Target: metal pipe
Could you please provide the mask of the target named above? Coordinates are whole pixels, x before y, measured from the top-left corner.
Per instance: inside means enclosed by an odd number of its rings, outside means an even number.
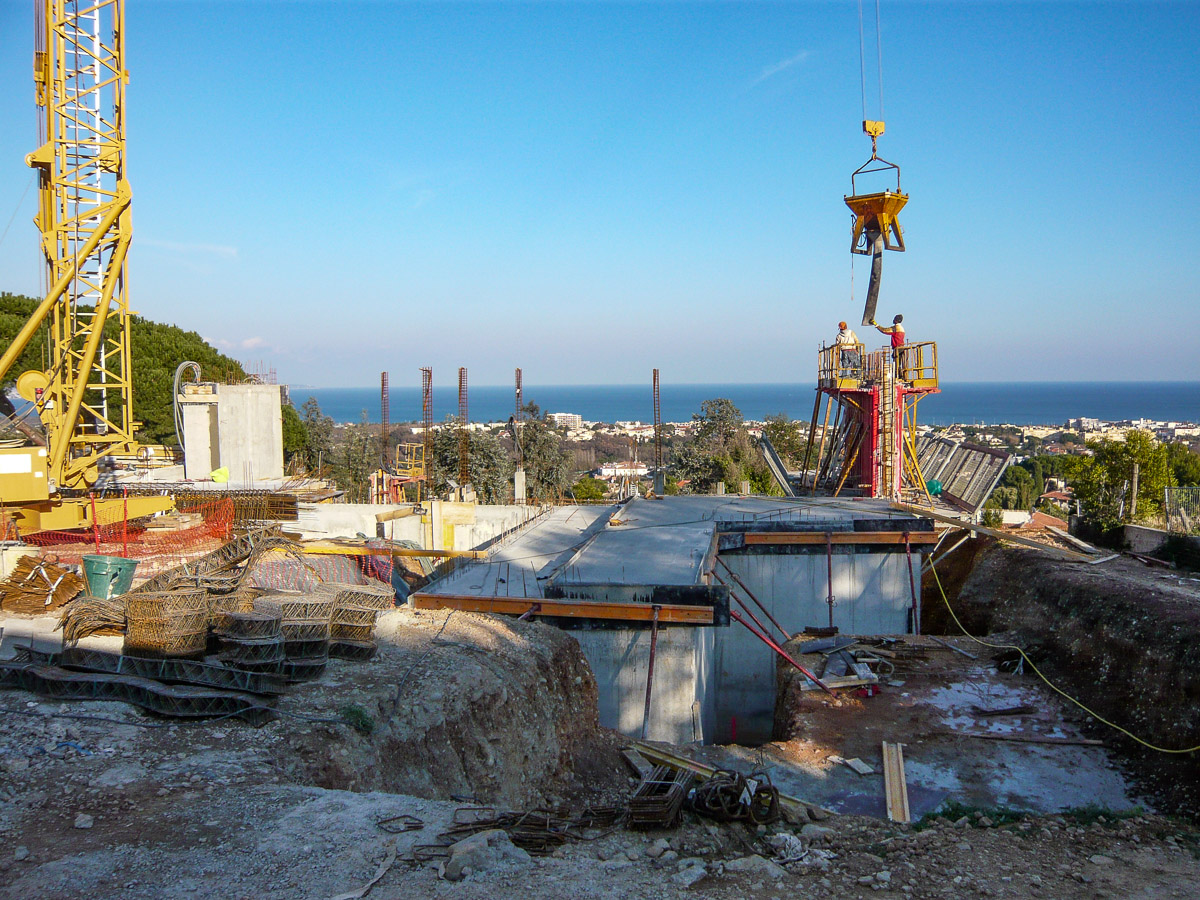
[[[730,614],[733,619],[741,624],[804,675],[826,693],[832,696],[836,696],[832,690],[814,674],[796,661],[780,647],[766,634],[757,630],[735,611],[731,609]]]
[[[774,617],[771,613],[745,584],[735,572],[718,556],[717,560],[736,583],[757,606],[779,631],[784,638],[785,642],[791,639],[791,636]],[[766,631],[765,626],[762,630]]]
[[[833,593],[832,568],[832,532],[826,532],[827,568],[827,593],[828,615],[829,627],[833,629],[834,625],[833,611],[835,603],[835,598]]]
[[[642,741],[647,739],[650,714],[654,668],[656,650],[660,607],[656,604],[653,608],[654,613],[651,625],[651,638],[646,689],[644,713],[641,736]]]
[[[906,531],[904,535],[910,584],[910,588],[912,596],[912,605],[914,620],[913,632],[916,636],[921,634],[920,619],[921,610],[919,597],[916,591],[911,549],[910,536]]]

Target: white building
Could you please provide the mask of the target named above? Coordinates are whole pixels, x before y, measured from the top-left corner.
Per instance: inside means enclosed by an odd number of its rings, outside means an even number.
[[[558,412],[546,414],[549,422],[557,426],[564,426],[570,428],[578,428],[582,426],[582,420],[580,414]]]
[[[599,478],[614,478],[627,477],[640,478],[646,476],[650,469],[644,464],[625,461],[605,463],[598,468],[597,472]]]

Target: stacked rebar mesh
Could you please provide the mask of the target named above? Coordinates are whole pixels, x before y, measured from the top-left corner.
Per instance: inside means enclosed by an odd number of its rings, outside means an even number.
[[[285,658],[282,671],[288,681],[300,681],[318,677],[323,673],[329,657],[329,643],[334,594],[323,585],[310,593],[278,592],[267,594],[263,600],[279,605]]]
[[[202,656],[206,649],[209,623],[208,601],[206,592],[201,589],[188,589],[156,594],[128,595],[125,600],[126,630],[124,645],[126,654],[141,656],[181,657]]]
[[[326,588],[333,591],[334,601],[332,614],[330,655],[350,659],[368,659],[376,653],[377,645],[374,640],[375,623],[381,612],[392,607],[394,600],[394,592],[392,588],[379,583],[361,584],[326,584]]]
[[[278,604],[262,599],[248,601],[250,608],[230,610],[220,614],[215,628],[219,639],[218,658],[226,666],[246,671],[275,674],[281,673],[286,659],[282,626],[282,610]]]

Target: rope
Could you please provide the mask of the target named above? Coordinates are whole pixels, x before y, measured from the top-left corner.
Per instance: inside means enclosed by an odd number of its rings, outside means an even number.
[[[949,601],[935,568],[931,566],[931,571],[942,598],[951,617],[964,636],[982,646],[995,649],[1014,650],[1019,653],[1024,663],[1050,688],[1097,721],[1117,731],[1150,750],[1161,753],[1177,755],[1194,753],[1200,750],[1200,744],[1191,747],[1180,749],[1165,748],[1154,744],[1134,734],[1127,729],[1108,720],[1056,685],[1041,672],[1022,648],[1015,645],[993,643],[985,641],[969,633],[959,620]]]
[[[32,173],[20,198],[2,233],[0,233],[0,245],[2,245],[18,213],[33,182],[36,172]]]

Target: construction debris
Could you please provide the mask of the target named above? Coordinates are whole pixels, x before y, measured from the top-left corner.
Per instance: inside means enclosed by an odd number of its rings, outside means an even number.
[[[0,608],[7,612],[34,615],[56,610],[85,590],[84,581],[80,576],[67,569],[42,560],[37,555],[29,555],[20,558],[16,563],[11,574],[0,587]]]
[[[629,804],[629,827],[637,829],[672,828],[679,824],[685,799],[694,777],[692,771],[661,765],[656,765],[649,775],[642,780]]]

